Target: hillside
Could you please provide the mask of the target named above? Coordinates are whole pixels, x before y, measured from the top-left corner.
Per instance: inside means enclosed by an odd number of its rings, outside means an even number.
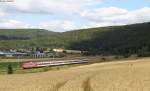
[[[58,36],[58,33],[50,31],[43,29],[0,29],[0,48],[29,48],[38,46],[38,41],[36,41],[42,38],[45,38],[49,36],[55,36],[57,34]]]
[[[136,53],[140,51],[144,51],[149,52],[150,50],[150,40],[149,42],[150,36],[150,23],[142,23],[140,24],[136,24],[121,26],[114,26],[106,27],[94,28],[77,30],[66,32],[61,33],[48,31],[47,30],[33,29],[29,30],[27,29],[23,29],[11,30],[13,29],[5,30],[1,29],[0,32],[0,48],[22,48],[41,47],[49,47],[53,48],[56,47],[61,48],[76,49],[80,50],[89,51],[90,54],[127,54],[132,53],[132,54]]]
[[[150,23],[145,23],[141,24],[137,24],[122,26],[117,26],[98,28],[94,28],[83,30],[79,30],[78,32],[84,31],[88,32],[87,31],[91,32],[90,31],[94,32],[91,38],[91,39],[80,41],[77,42],[71,45],[71,48],[76,49],[86,50],[90,51],[94,53],[96,53],[101,52],[99,53],[119,54],[132,53],[132,54],[136,53],[140,51],[150,51],[150,40],[149,42],[150,36]]]
[[[48,36],[52,34],[54,34],[54,32],[49,31],[42,29],[0,29],[0,40],[25,40],[39,37],[43,37]]]

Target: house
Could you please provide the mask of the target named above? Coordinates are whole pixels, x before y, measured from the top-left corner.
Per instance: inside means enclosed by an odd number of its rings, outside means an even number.
[[[30,56],[34,58],[42,58],[46,57],[45,53],[35,52],[36,53],[31,53]]]
[[[50,57],[64,57],[65,56],[64,53],[56,52],[51,52],[47,53],[47,56]]]
[[[63,57],[64,56],[63,53],[57,52],[50,52],[44,53],[36,52],[29,55],[33,58],[45,58],[58,57]]]
[[[4,51],[0,51],[0,56],[3,57],[16,57],[23,56],[27,56],[27,53],[15,52]]]

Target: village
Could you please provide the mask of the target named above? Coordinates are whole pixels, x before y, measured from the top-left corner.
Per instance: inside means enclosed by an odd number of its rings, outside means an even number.
[[[22,49],[21,50],[13,49],[1,49],[0,52],[0,58],[54,58],[54,57],[58,58],[65,57],[67,55],[73,55],[73,54],[77,55],[81,55],[83,52],[79,50],[68,50],[59,48],[49,49],[48,48],[44,50],[40,49],[34,49],[36,50],[30,49],[26,50]]]

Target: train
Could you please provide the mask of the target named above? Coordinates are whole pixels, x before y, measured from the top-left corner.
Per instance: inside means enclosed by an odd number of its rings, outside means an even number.
[[[76,64],[88,63],[88,61],[89,60],[85,59],[80,60],[82,59],[78,60],[68,60],[54,61],[34,61],[26,62],[22,63],[22,68],[25,69],[39,68],[49,66],[56,66],[63,65]]]

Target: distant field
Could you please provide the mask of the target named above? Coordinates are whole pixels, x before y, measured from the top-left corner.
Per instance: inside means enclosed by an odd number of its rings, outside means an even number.
[[[131,59],[133,60],[137,58],[136,57],[124,58],[120,57],[120,58],[113,56],[102,57],[102,56],[90,56],[85,57],[71,57],[59,58],[51,59],[53,58],[48,58],[32,59],[1,59],[0,62],[0,75],[3,74],[7,74],[8,70],[8,65],[11,65],[13,70],[13,74],[22,74],[31,73],[44,72],[49,71],[58,70],[69,68],[71,67],[84,65],[96,63],[108,62],[117,61],[123,60],[123,61]],[[73,64],[69,65],[55,66],[44,67],[42,68],[28,69],[24,70],[22,67],[22,63],[24,62],[31,61],[52,61],[65,60],[63,61],[67,60],[65,61],[69,60],[73,60],[71,59],[75,60],[73,59],[88,59],[88,63],[84,64]]]
[[[22,74],[33,73],[44,72],[49,71],[53,71],[67,69],[71,67],[79,66],[88,64],[89,63],[79,64],[70,64],[66,65],[52,66],[43,67],[39,68],[25,69],[22,68],[22,63],[20,62],[1,62],[0,65],[0,75],[3,75],[8,74],[8,66],[11,65],[13,72],[13,74]]]
[[[145,58],[147,59],[128,60],[124,61],[124,60],[118,62],[98,63],[93,64],[89,65],[75,67],[67,69],[44,72],[40,73],[24,74],[4,75],[0,75],[0,91],[150,91],[150,58]]]
[[[42,68],[28,69],[24,70],[22,67],[22,63],[24,62],[31,61],[54,61],[63,60],[67,60],[65,61],[72,59],[85,59],[85,57],[76,57],[70,58],[72,57],[68,57],[64,58],[54,58],[56,59],[50,58],[46,58],[32,59],[1,59],[0,62],[0,75],[5,74],[7,74],[8,70],[8,65],[11,65],[13,70],[13,74],[19,74],[32,73],[43,72],[47,71],[60,70],[66,68],[64,69],[76,66],[82,65],[84,64],[73,64],[69,65],[55,66],[44,67]],[[90,59],[92,58],[91,56]]]
[[[31,61],[53,61],[64,60],[68,61],[66,60],[77,59],[85,59],[85,57],[72,57],[74,58],[68,57],[64,57],[66,58],[54,58],[56,59],[50,58],[45,58],[31,59],[0,59],[0,75],[5,74],[7,74],[8,69],[8,65],[11,65],[13,69],[13,74],[19,74],[32,73],[43,72],[48,71],[52,70],[50,71],[64,69],[76,66],[83,65],[81,64],[74,64],[68,65],[56,66],[52,66],[40,68],[28,69],[24,70],[22,67],[22,63],[24,62]]]

